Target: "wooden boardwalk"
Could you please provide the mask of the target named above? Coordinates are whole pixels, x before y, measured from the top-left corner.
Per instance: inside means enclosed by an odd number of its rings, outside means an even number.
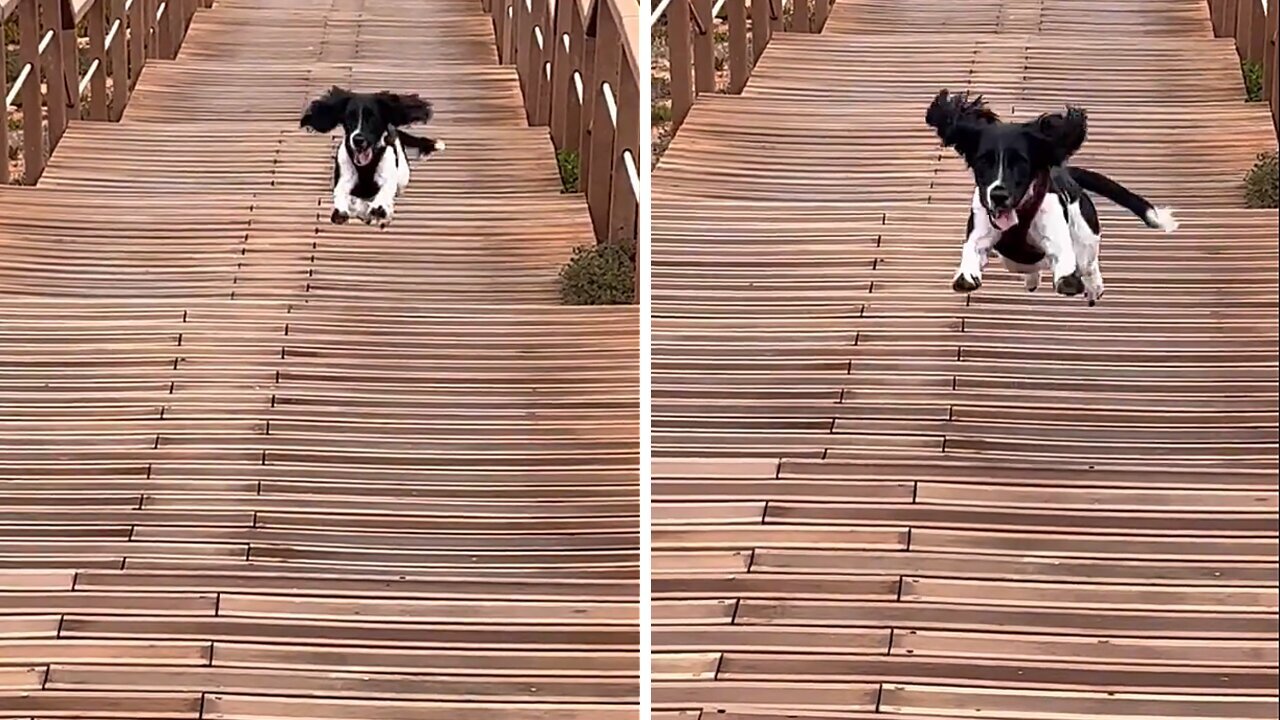
[[[475,0],[224,0],[198,12],[177,60],[149,62],[121,124],[73,123],[38,186],[0,191],[0,649],[0,719],[634,720],[638,699],[638,325],[636,308],[571,308],[558,305],[555,276],[574,246],[595,241],[582,196],[563,195],[547,130],[527,127],[514,68],[496,66],[490,21]],[[297,130],[304,103],[332,84],[419,92],[436,101],[435,131],[449,149],[419,164],[392,228],[329,225],[330,139]]]
[[[1242,178],[1257,152],[1276,147],[1268,108],[1246,103],[1232,42],[1213,39],[1204,0],[977,0],[973,2],[840,0],[821,35],[778,35],[766,49],[742,95],[701,97],[653,175],[655,717],[664,720],[869,720],[874,717],[1033,720],[1275,718],[1277,705],[1277,213],[1243,209]],[[1182,208],[1183,229],[1172,235],[1157,234],[1102,200],[1107,297],[1099,304],[1023,291],[1021,280],[994,269],[979,292],[965,297],[950,290],[973,181],[923,122],[925,106],[942,87],[982,91],[1006,117],[1028,117],[1073,101],[1090,109],[1091,135],[1078,163],[1104,170],[1159,203]]]

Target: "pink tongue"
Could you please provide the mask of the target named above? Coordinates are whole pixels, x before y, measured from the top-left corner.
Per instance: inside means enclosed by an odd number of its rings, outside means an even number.
[[[356,160],[357,164],[362,165],[366,165],[372,161],[372,149],[366,149],[358,153]]]
[[[999,212],[996,216],[995,221],[996,226],[1001,230],[1006,230],[1013,227],[1017,224],[1016,212],[1009,210]]]

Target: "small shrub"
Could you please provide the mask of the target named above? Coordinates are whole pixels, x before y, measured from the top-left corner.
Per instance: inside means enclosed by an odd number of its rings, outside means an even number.
[[[1245,181],[1246,188],[1245,193],[1247,206],[1251,208],[1277,208],[1280,180],[1278,176],[1278,155],[1276,150],[1259,154],[1256,163],[1246,176]]]
[[[1242,60],[1241,67],[1246,93],[1247,100],[1250,102],[1260,102],[1263,98],[1263,69],[1262,65],[1256,62],[1248,60]]]
[[[672,114],[671,107],[669,103],[659,101],[654,103],[652,107],[651,118],[653,125],[659,125],[665,123],[670,122],[672,118]]]
[[[19,56],[12,49],[6,54],[5,61],[5,66],[4,70],[5,74],[7,88],[11,89],[24,64]]]
[[[575,248],[572,259],[560,271],[560,292],[563,303],[570,305],[607,305],[630,304],[635,302],[636,245],[634,241],[619,241]]]
[[[563,193],[575,193],[579,191],[579,182],[580,170],[578,153],[572,151],[564,150],[556,153]]]

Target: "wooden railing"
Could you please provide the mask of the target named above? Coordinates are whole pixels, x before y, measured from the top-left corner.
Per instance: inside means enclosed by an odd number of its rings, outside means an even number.
[[[1215,34],[1220,37],[1233,37],[1242,60],[1256,63],[1263,68],[1262,98],[1269,102],[1274,120],[1280,131],[1280,93],[1276,90],[1278,37],[1277,22],[1280,12],[1277,8],[1280,0],[1271,0],[1264,5],[1263,0],[1208,0]]]
[[[730,93],[741,93],[754,66],[775,32],[820,33],[832,8],[833,0],[662,0],[654,9],[650,18],[650,29],[664,22],[666,26],[670,71],[671,120],[673,131],[678,129],[698,95],[724,90]],[[717,80],[716,27],[718,20],[726,26],[728,43],[727,84]]]
[[[639,10],[635,0],[481,0],[493,21],[500,62],[516,66],[519,75],[529,124],[548,127],[557,151],[577,158],[580,188],[585,194],[598,241],[635,240],[641,172],[639,149],[640,135]]]
[[[0,123],[0,148],[5,152],[0,167],[0,184],[11,182],[9,112],[21,106],[23,182],[31,185],[41,177],[48,155],[56,147],[71,119],[119,120],[130,94],[148,58],[174,58],[197,7],[209,7],[212,0],[0,0],[0,16],[6,29],[16,23],[18,70],[11,84],[7,72],[0,74],[0,95],[5,101],[4,123]],[[0,65],[7,68],[6,57],[8,37],[0,45]]]

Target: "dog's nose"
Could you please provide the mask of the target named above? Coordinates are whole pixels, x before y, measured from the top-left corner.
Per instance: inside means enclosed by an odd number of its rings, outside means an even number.
[[[358,150],[364,150],[368,145],[368,141],[362,136],[358,135],[351,138],[352,147]]]
[[[1002,187],[991,188],[989,192],[989,198],[992,205],[996,207],[1003,207],[1007,205],[1010,199],[1010,197],[1007,190]]]

